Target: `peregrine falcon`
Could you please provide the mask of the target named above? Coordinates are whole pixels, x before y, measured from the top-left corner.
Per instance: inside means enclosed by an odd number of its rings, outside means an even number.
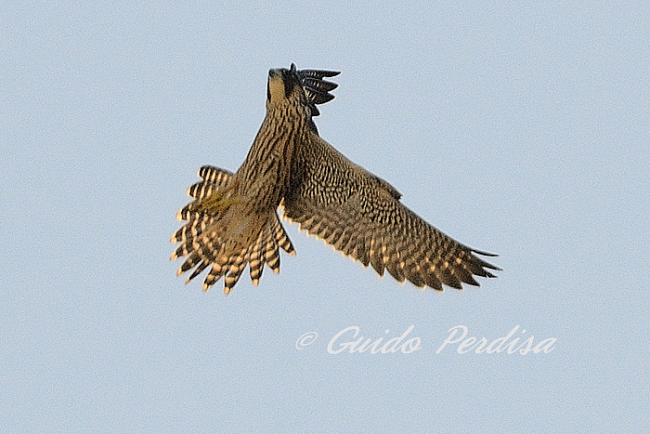
[[[462,283],[479,286],[473,276],[496,277],[488,270],[501,270],[478,256],[497,256],[471,248],[456,241],[429,224],[400,202],[401,193],[389,183],[352,162],[321,138],[313,120],[319,113],[317,106],[334,99],[330,92],[339,85],[324,79],[335,76],[340,72],[321,70],[298,70],[293,63],[289,69],[270,69],[267,82],[266,115],[246,158],[236,173],[211,166],[201,167],[198,172],[201,181],[191,186],[187,194],[194,200],[179,211],[177,218],[187,222],[170,239],[181,244],[172,254],[172,258],[187,257],[178,270],[178,275],[194,268],[187,283],[210,266],[202,288],[207,290],[224,276],[224,292],[230,293],[248,264],[253,284],[258,285],[265,264],[277,273],[280,265],[279,248],[290,254],[296,254],[279,218],[277,209],[282,208],[284,217],[365,266],[371,265],[381,277],[386,269],[398,282],[408,280],[420,288],[444,289],[442,284],[462,290]]]

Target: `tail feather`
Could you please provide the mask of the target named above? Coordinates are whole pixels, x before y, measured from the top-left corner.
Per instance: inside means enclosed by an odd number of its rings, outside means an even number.
[[[277,243],[286,253],[291,254],[295,254],[295,250],[279,219],[276,215],[271,224],[271,228],[274,237]]]
[[[187,223],[172,235],[171,241],[181,243],[172,254],[172,259],[187,257],[178,270],[178,275],[193,269],[187,280],[189,282],[202,273],[206,268],[211,267],[204,280],[203,289],[207,290],[224,277],[224,290],[227,294],[233,289],[248,264],[250,271],[251,279],[256,286],[261,278],[265,263],[277,274],[280,267],[280,248],[290,254],[294,254],[295,250],[276,213],[262,218],[263,222],[251,217],[248,223],[242,221],[242,214],[229,214],[230,211],[219,210],[210,214],[193,205],[205,198],[211,200],[210,196],[230,187],[233,177],[233,173],[211,166],[204,166],[199,169],[198,174],[203,180],[188,188],[187,193],[194,201],[182,208],[176,216]],[[239,231],[247,232],[256,240],[249,245],[243,245],[241,241],[248,238]],[[258,236],[252,235],[259,230]],[[252,223],[253,227],[245,226]],[[261,225],[260,229],[253,229]]]
[[[203,261],[203,259],[200,254],[200,250],[194,250],[189,254],[187,258],[179,268],[178,270],[178,274],[184,273],[184,272],[188,271]]]
[[[189,218],[188,222],[175,233],[171,238],[171,242],[184,242],[191,239],[196,238],[205,230],[207,226],[213,224],[216,219],[212,216],[206,216],[202,218],[198,216],[194,216]]]
[[[242,250],[239,254],[232,259],[231,263],[228,268],[228,273],[226,274],[224,288],[225,293],[228,294],[232,289],[239,279],[245,268],[247,263],[246,259],[248,258],[247,250]]]
[[[207,268],[210,264],[210,262],[206,260],[203,260],[195,269],[189,277],[187,278],[186,283],[188,283],[196,277]]]
[[[196,183],[189,187],[186,191],[187,195],[195,199],[199,199],[208,195],[219,189],[216,185],[209,183],[205,181],[201,181],[203,182]]]
[[[255,243],[250,252],[249,260],[250,274],[251,279],[254,284],[258,285],[260,279],[263,272],[265,262],[262,258],[262,246],[261,239],[256,243]]]
[[[214,263],[211,269],[205,279],[203,285],[203,290],[206,291],[212,286],[219,281],[226,271],[223,266],[217,263]]]
[[[276,239],[269,233],[269,235],[266,239],[263,246],[263,257],[268,265],[275,273],[279,273],[280,261],[280,257],[279,253],[278,246]]]
[[[234,175],[232,172],[223,169],[208,165],[201,167],[198,171],[198,176],[202,178],[205,181],[215,185],[219,187],[226,187]]]

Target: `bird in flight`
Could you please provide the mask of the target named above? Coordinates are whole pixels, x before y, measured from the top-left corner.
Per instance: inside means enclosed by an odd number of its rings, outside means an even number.
[[[340,72],[321,70],[298,70],[293,63],[289,69],[271,69],[268,75],[265,118],[244,162],[236,173],[211,166],[201,167],[198,172],[201,181],[189,187],[187,193],[193,200],[178,212],[177,219],[187,222],[170,238],[172,242],[180,243],[170,258],[186,257],[177,274],[194,269],[188,278],[187,283],[210,266],[202,288],[207,290],[223,277],[225,294],[230,292],[248,265],[254,285],[259,283],[265,264],[277,274],[280,266],[280,248],[289,254],[295,254],[294,248],[280,221],[277,209],[282,208],[284,217],[365,266],[371,265],[381,277],[385,270],[399,282],[408,280],[418,287],[442,290],[444,285],[462,290],[462,283],[479,286],[473,276],[496,277],[488,270],[501,270],[478,256],[496,256],[461,244],[432,226],[400,202],[401,193],[389,183],[352,162],[321,138],[313,120],[319,113],[317,106],[334,99],[330,92],[339,85],[324,79],[335,76]]]

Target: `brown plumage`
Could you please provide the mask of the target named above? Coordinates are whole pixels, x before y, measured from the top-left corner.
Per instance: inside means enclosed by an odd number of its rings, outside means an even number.
[[[282,204],[285,217],[300,224],[300,228],[324,240],[335,248],[366,266],[370,264],[380,276],[387,270],[399,283],[408,280],[419,287],[428,286],[441,291],[444,285],[460,289],[463,283],[479,286],[473,276],[495,277],[489,270],[500,270],[476,255],[495,256],[460,244],[424,221],[400,202],[401,194],[385,181],[350,161],[320,137],[312,118],[319,114],[316,105],[330,101],[333,97],[329,92],[338,86],[323,78],[335,76],[339,72],[310,70],[298,71],[293,64],[290,69],[273,69],[269,72],[266,116],[245,161],[235,174],[208,165],[198,170],[202,181],[190,187],[187,194],[195,200],[179,211],[178,218],[188,222],[172,236],[172,242],[181,242],[171,258],[188,256],[179,269],[179,274],[194,268],[189,281],[211,266],[203,286],[205,291],[225,275],[224,289],[226,294],[234,287],[248,263],[252,281],[258,283],[265,264],[278,273],[280,264],[279,247],[293,255],[294,249],[279,220],[277,210]]]

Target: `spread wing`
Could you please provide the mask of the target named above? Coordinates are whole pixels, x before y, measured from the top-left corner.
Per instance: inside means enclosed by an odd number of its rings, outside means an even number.
[[[380,276],[386,270],[400,283],[406,279],[419,287],[427,286],[442,291],[442,284],[462,290],[462,283],[479,286],[473,276],[496,277],[489,271],[500,269],[477,256],[497,256],[473,249],[458,242],[436,229],[405,206],[399,200],[401,195],[393,186],[353,163],[317,136],[313,135],[313,145],[302,147],[310,154],[298,154],[295,165],[293,187],[284,202],[285,217],[300,224],[301,229],[324,240],[338,250],[360,262],[366,267],[369,263]]]

